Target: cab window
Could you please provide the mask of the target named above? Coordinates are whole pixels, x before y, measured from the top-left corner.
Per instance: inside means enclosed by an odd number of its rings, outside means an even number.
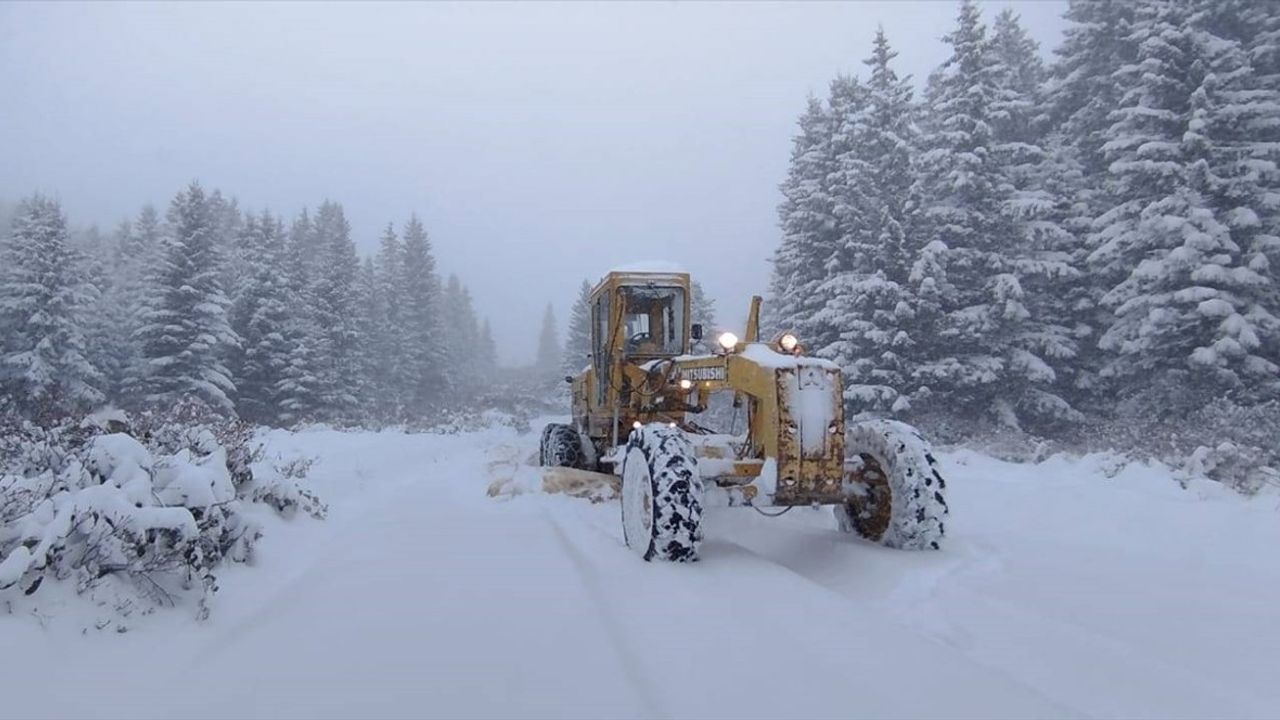
[[[621,294],[624,305],[623,330],[625,341],[625,350],[628,355],[676,355],[685,352],[684,330],[685,326],[686,299],[683,289],[678,287],[623,287]]]

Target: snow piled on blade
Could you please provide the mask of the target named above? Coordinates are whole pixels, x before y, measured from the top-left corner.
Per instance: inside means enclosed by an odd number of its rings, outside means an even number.
[[[683,718],[1268,717],[1280,703],[1273,672],[1280,658],[1271,628],[1280,627],[1280,605],[1259,600],[1280,582],[1275,495],[1246,499],[1212,482],[1191,478],[1176,483],[1166,467],[1124,463],[1114,456],[1054,457],[1037,465],[1014,465],[966,450],[939,455],[954,513],[947,518],[947,548],[935,553],[901,553],[838,534],[828,508],[799,508],[777,519],[739,508],[707,511],[699,563],[680,567],[640,562],[623,544],[618,505],[547,492],[534,483],[538,434],[498,427],[461,434],[269,432],[267,456],[316,458],[307,478],[332,507],[324,523],[288,523],[267,512],[254,566],[230,566],[219,573],[218,611],[203,625],[177,613],[158,613],[123,636],[81,633],[71,618],[5,617],[5,650],[16,659],[0,677],[6,715],[18,717],[679,717]],[[191,703],[190,679],[193,668],[217,668],[218,687]],[[522,490],[490,498],[487,489],[502,474]],[[47,692],[50,668],[70,692]]]

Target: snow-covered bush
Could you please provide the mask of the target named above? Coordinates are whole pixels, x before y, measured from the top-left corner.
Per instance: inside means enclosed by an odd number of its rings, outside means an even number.
[[[1248,405],[1238,404],[1226,398],[1218,398],[1208,402],[1180,401],[1176,387],[1165,393],[1154,387],[1150,393],[1132,398],[1122,405],[1113,417],[1089,425],[1079,443],[1090,448],[1123,448],[1140,457],[1157,459],[1180,470],[1181,475],[1208,477],[1249,495],[1266,486],[1280,483],[1280,401]]]
[[[222,563],[250,561],[262,529],[243,511],[248,503],[261,502],[288,516],[298,509],[321,518],[327,508],[298,482],[307,465],[277,467],[263,459],[249,426],[204,414],[199,408],[182,403],[167,413],[144,416],[128,431],[120,419],[94,418],[44,429],[11,416],[0,419],[0,597],[32,594],[55,581],[68,583],[80,594],[125,616],[157,607],[195,602],[199,618],[207,616],[217,585],[216,570]]]

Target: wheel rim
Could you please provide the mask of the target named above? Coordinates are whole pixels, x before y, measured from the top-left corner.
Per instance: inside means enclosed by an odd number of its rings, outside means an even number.
[[[873,540],[879,540],[888,529],[892,518],[892,491],[888,482],[888,477],[878,459],[868,454],[860,454],[864,467],[862,474],[863,483],[866,488],[866,495],[852,495],[845,504],[849,519],[860,536]]]
[[[648,462],[639,448],[631,448],[624,460],[622,486],[622,515],[625,543],[643,557],[647,557],[651,550],[653,539],[653,507],[652,480]]]

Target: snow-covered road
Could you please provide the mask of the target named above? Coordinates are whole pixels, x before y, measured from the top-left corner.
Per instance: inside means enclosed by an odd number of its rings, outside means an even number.
[[[81,634],[57,617],[46,628],[12,617],[0,626],[7,642],[0,665],[0,717],[805,717],[1274,717],[1280,710],[1280,562],[1280,515],[1275,497],[1244,500],[1205,482],[1184,491],[1160,470],[1133,465],[1108,480],[1103,457],[1017,467],[965,451],[942,455],[950,486],[949,546],[941,553],[902,553],[837,535],[828,510],[801,509],[772,520],[738,508],[710,512],[701,562],[691,565],[644,564],[623,547],[617,506],[537,493],[496,500],[485,495],[495,462],[532,453],[537,437],[497,429],[461,436],[273,432],[274,450],[319,456],[313,480],[332,508],[329,521],[271,521],[256,567],[226,570],[211,621],[197,626],[181,611],[158,614],[125,635]]]

